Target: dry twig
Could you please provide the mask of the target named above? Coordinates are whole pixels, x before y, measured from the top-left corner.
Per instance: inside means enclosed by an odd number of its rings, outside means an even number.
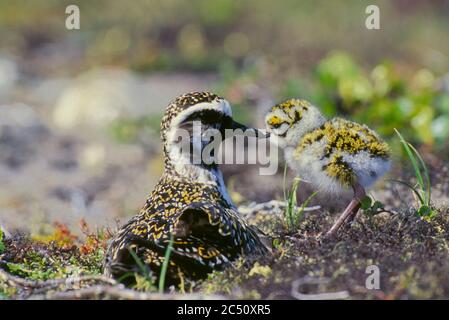
[[[304,285],[309,284],[319,285],[328,283],[330,279],[324,278],[315,278],[307,276],[293,281],[292,285],[291,294],[295,299],[302,300],[325,300],[346,299],[350,297],[349,292],[347,291],[327,292],[311,294],[303,293],[299,292],[299,287]]]
[[[246,206],[241,206],[237,209],[241,214],[248,215],[253,215],[260,212],[281,213],[285,211],[286,204],[285,201],[273,200],[263,203],[251,203]],[[306,207],[302,208],[300,207],[296,207],[295,210],[303,210],[304,212],[313,211],[321,209],[321,206],[313,206],[311,207]]]

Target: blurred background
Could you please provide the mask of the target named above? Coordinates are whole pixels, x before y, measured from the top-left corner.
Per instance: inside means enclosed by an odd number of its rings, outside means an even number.
[[[233,1],[229,0],[197,1],[166,0],[162,1],[122,1],[0,0],[0,224],[10,231],[18,229],[40,234],[48,232],[56,221],[75,226],[83,218],[91,225],[112,226],[136,213],[162,172],[162,160],[159,141],[159,121],[166,105],[179,94],[195,90],[211,90],[225,97],[232,103],[236,120],[261,127],[263,112],[272,104],[291,97],[303,97],[319,105],[328,116],[339,115],[365,123],[379,131],[399,154],[399,144],[392,128],[397,128],[424,153],[437,174],[448,158],[449,110],[449,1],[440,0],[428,1],[408,0],[386,1],[273,1],[265,0]],[[264,201],[282,197],[282,167],[278,176],[258,177],[257,167],[233,166],[224,168],[226,181],[235,202]],[[374,3],[380,7],[380,30],[367,30],[365,7]],[[80,30],[66,30],[66,6],[77,4],[80,10]],[[442,198],[448,190],[447,185],[440,191]]]

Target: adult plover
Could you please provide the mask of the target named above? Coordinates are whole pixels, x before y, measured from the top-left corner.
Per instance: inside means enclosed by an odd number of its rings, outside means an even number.
[[[179,97],[169,104],[161,122],[161,137],[163,144],[163,153],[165,158],[163,175],[148,198],[140,213],[130,219],[113,238],[108,248],[104,265],[105,274],[118,278],[140,271],[139,265],[148,268],[154,278],[158,278],[167,248],[171,238],[173,248],[170,256],[166,284],[176,284],[181,276],[194,279],[202,278],[214,270],[221,270],[232,261],[241,256],[262,254],[268,251],[259,238],[257,230],[251,226],[241,217],[227,194],[222,175],[214,161],[205,163],[201,156],[199,163],[192,161],[192,155],[181,151],[188,145],[192,153],[200,152],[211,142],[203,134],[199,140],[194,138],[195,124],[200,124],[202,132],[213,127],[223,134],[225,129],[248,129],[233,120],[230,104],[224,99],[212,93],[206,92],[192,92]],[[187,136],[187,141],[179,138],[181,129]]]

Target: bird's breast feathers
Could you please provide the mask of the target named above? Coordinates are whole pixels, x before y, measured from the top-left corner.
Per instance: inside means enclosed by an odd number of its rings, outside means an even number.
[[[376,180],[387,172],[390,166],[390,153],[388,145],[380,139],[374,131],[363,125],[340,118],[336,118],[325,123],[320,127],[302,136],[295,148],[285,148],[286,161],[301,177],[322,189],[339,192],[350,187],[355,179],[365,187],[372,185]]]

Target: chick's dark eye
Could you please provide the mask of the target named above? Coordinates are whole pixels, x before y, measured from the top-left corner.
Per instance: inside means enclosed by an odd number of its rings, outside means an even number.
[[[278,124],[273,124],[272,127],[276,129],[280,128],[280,126],[284,123],[276,123]]]

